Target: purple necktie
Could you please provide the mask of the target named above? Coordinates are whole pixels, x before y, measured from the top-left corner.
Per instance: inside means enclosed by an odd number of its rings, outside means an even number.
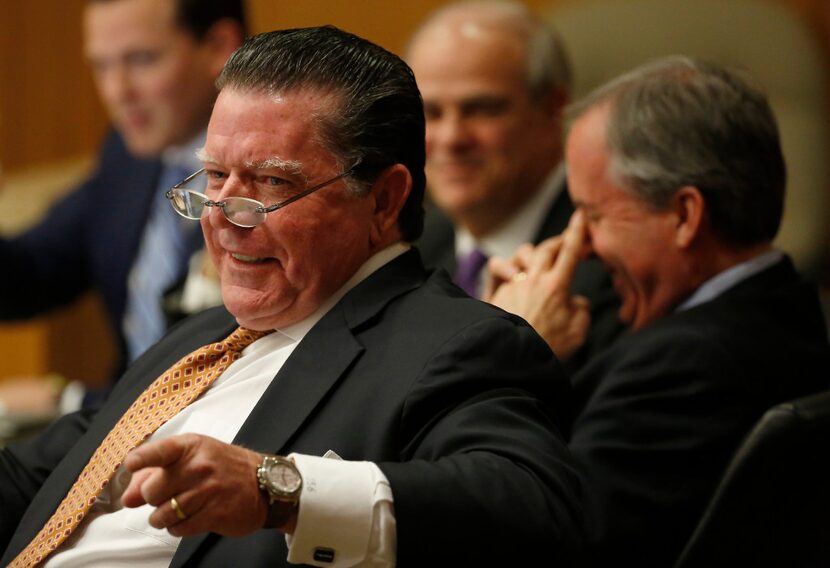
[[[479,277],[480,272],[489,258],[477,248],[465,256],[459,259],[457,265],[454,279],[457,285],[473,297],[478,297]]]

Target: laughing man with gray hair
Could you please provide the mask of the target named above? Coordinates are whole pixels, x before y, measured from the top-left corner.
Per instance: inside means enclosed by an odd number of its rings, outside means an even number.
[[[593,253],[607,266],[622,300],[619,316],[633,330],[572,378],[578,403],[569,445],[585,477],[590,529],[588,552],[594,565],[671,566],[688,539],[737,445],[762,413],[777,403],[829,388],[830,350],[815,288],[801,282],[789,258],[771,245],[781,220],[786,174],[775,118],[763,94],[735,72],[685,57],[672,57],[646,65],[601,87],[569,109],[570,130],[567,139],[568,188],[577,210],[563,238],[541,244],[531,256],[497,263],[495,302],[525,317],[549,339],[567,307],[567,294],[548,285],[554,278],[566,282],[579,256]],[[535,297],[536,312],[516,308],[517,301]],[[519,270],[527,276],[510,280]]]

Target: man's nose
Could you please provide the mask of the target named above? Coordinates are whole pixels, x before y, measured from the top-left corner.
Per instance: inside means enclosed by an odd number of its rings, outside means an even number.
[[[104,69],[97,72],[99,88],[101,92],[101,98],[111,105],[121,103],[131,98],[133,89],[132,80],[129,72],[123,64],[114,63],[109,65]]]
[[[472,133],[469,123],[463,116],[458,113],[448,113],[439,120],[432,122],[428,127],[428,145],[439,145],[444,148],[451,148],[464,147],[470,144],[472,137]]]
[[[221,184],[221,188],[212,192],[209,196],[215,201],[221,201],[229,197],[244,197],[259,200],[259,197],[256,193],[253,181],[233,171],[231,171]]]
[[[593,244],[592,230],[590,226],[585,229],[582,253],[584,258],[598,258],[595,250]]]
[[[238,175],[234,172],[231,172],[222,184],[221,188],[207,193],[208,197],[215,202],[221,202],[230,197],[245,197],[257,199],[248,188],[248,184]],[[212,227],[217,228],[221,228],[231,226],[236,226],[228,220],[222,207],[219,206],[207,207],[208,220]]]

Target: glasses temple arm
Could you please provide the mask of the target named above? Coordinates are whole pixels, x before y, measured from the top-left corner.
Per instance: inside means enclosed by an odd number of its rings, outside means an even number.
[[[179,182],[170,189],[176,189],[180,188],[200,174],[206,170],[204,168],[200,168],[200,169],[186,177],[186,178]]]
[[[277,204],[271,205],[267,207],[261,207],[258,212],[263,213],[269,213],[278,210],[306,196],[335,182],[352,173],[360,163],[360,160],[351,167],[340,174],[322,183],[307,189]]]

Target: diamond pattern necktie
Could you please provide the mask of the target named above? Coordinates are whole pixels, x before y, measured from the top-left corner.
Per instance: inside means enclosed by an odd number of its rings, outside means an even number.
[[[101,443],[53,515],[36,536],[9,566],[14,567],[28,567],[37,565],[66,540],[80,523],[100,493],[120,466],[129,451],[138,446],[162,425],[197,398],[229,365],[241,356],[241,351],[257,339],[269,333],[249,330],[240,327],[224,340],[200,348],[181,359],[153,382],[128,409]]]
[[[488,258],[481,250],[475,248],[467,255],[459,259],[454,277],[454,282],[472,297],[478,297],[479,280],[479,276],[482,269],[487,262]]]

